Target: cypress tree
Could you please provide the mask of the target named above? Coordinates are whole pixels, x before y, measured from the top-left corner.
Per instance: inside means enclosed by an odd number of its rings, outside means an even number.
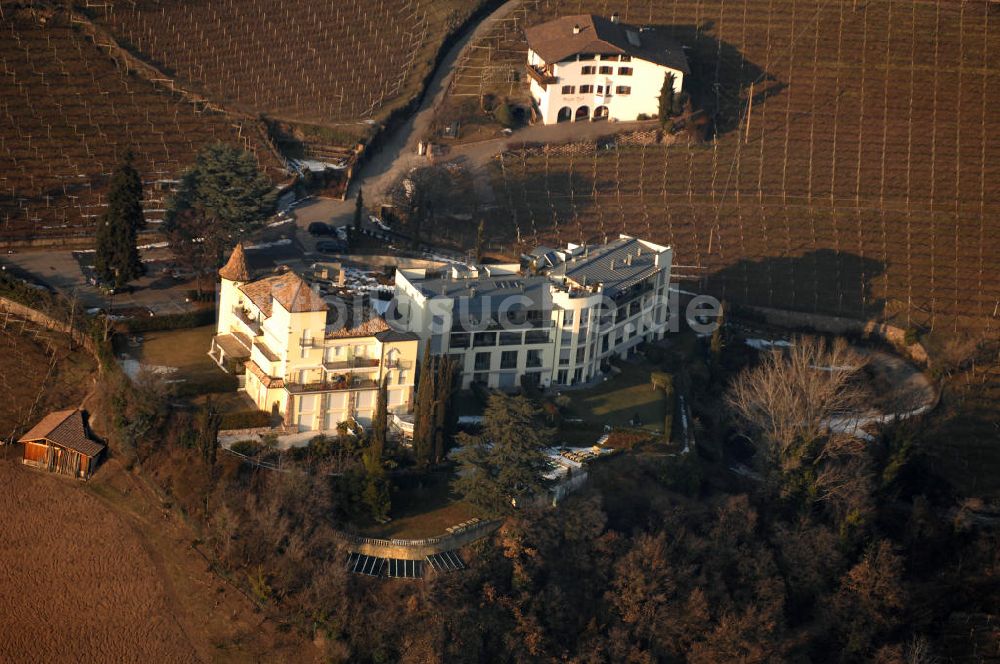
[[[382,381],[379,389],[375,413],[374,413],[372,425],[372,443],[373,453],[377,449],[377,455],[380,459],[386,444],[388,421],[388,408],[387,404],[388,392],[388,375],[386,375]]]
[[[658,115],[661,125],[665,126],[673,110],[674,102],[674,75],[668,72],[665,76],[664,82],[660,93]]]
[[[359,188],[356,199],[353,224],[354,230],[355,232],[360,233],[362,229],[363,212],[364,208],[363,197],[363,189]]]
[[[137,236],[145,221],[142,205],[142,181],[132,162],[132,153],[128,152],[111,180],[107,209],[99,221],[96,234],[96,244],[95,271],[102,282],[117,288],[142,275],[143,269],[137,247]]]
[[[449,416],[451,409],[451,398],[455,367],[453,362],[446,357],[439,357],[437,363],[436,382],[435,386],[434,441],[434,458],[436,463],[440,463],[444,458],[446,451],[446,444],[449,433]]]
[[[434,448],[434,402],[435,398],[434,389],[434,375],[428,342],[423,356],[418,379],[417,391],[415,397],[414,450],[417,461],[420,465],[424,465],[432,461]]]

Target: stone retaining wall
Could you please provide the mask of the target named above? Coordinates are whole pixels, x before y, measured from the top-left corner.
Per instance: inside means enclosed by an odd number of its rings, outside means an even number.
[[[486,522],[459,533],[419,540],[370,538],[342,534],[349,551],[371,556],[404,560],[423,560],[429,555],[454,550],[490,535],[498,529],[503,521],[495,520]]]

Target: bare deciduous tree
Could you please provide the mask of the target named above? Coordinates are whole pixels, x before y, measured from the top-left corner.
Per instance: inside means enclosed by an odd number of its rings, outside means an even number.
[[[856,379],[864,364],[863,359],[841,338],[830,344],[821,338],[799,337],[790,348],[777,349],[768,354],[758,366],[743,372],[735,380],[727,396],[728,405],[739,420],[753,430],[759,460],[767,466],[787,472],[797,469],[815,443],[825,435],[832,420],[857,408],[864,400],[864,390]]]

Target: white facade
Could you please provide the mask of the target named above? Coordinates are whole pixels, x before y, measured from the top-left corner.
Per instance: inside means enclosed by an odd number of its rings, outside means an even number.
[[[234,260],[243,261],[241,248],[223,271],[220,287],[217,333],[208,354],[224,369],[245,375],[242,388],[259,409],[280,414],[285,424],[301,431],[335,431],[339,423],[353,420],[368,427],[376,409],[379,385],[386,380],[388,412],[403,415],[411,410],[418,337],[391,331],[383,319],[374,318],[350,329],[331,329],[327,324],[327,305],[311,285],[292,272],[250,281],[245,267],[231,270]],[[225,278],[227,274],[248,280]]]
[[[425,344],[430,344],[431,353],[449,355],[461,366],[463,389],[476,382],[493,389],[513,390],[527,381],[542,387],[585,383],[600,375],[612,357],[625,355],[640,342],[661,339],[667,331],[669,278],[673,249],[622,235],[619,240],[594,248],[571,245],[558,254],[560,263],[542,276],[521,275],[516,265],[453,268],[445,274],[430,275],[424,270],[398,270],[396,278],[396,300],[406,324]],[[471,313],[472,329],[462,319],[462,312]],[[505,303],[516,304],[505,311]]]
[[[682,71],[623,54],[577,54],[570,59],[548,64],[536,53],[529,49],[528,65],[537,75],[529,71],[530,92],[537,105],[543,124],[553,124],[558,122],[608,119],[614,121],[636,121],[641,114],[652,116],[658,114],[660,93],[667,73],[673,73],[675,95],[681,92],[684,75]]]

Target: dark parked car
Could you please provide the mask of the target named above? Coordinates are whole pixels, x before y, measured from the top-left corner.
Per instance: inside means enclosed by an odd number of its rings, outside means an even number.
[[[316,243],[316,250],[323,253],[346,253],[348,248],[346,243],[338,240],[323,240]]]
[[[309,224],[307,231],[314,236],[325,235],[330,235],[331,231],[330,227],[326,223],[320,222],[314,222]]]

